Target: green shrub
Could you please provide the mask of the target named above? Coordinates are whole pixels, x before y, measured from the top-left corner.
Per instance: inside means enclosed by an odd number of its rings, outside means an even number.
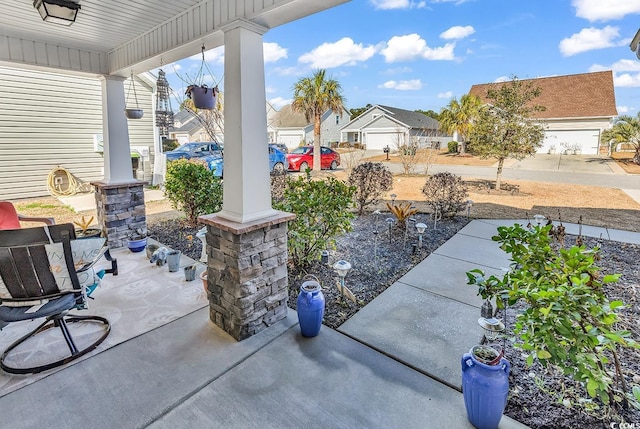
[[[448,153],[457,153],[458,151],[458,143],[454,141],[450,141],[447,145],[448,149]]]
[[[526,310],[517,316],[514,331],[521,341],[514,344],[528,354],[527,364],[531,365],[536,359],[544,366],[553,365],[584,386],[589,397],[599,399],[603,404],[610,406],[622,403],[624,407],[630,402],[637,407],[638,401],[626,386],[617,355],[617,347],[639,348],[638,344],[629,338],[630,333],[617,327],[618,311],[625,306],[621,301],[609,301],[603,291],[603,285],[618,281],[619,274],[601,275],[596,264],[599,248],[587,249],[584,245],[565,249],[553,244],[549,233],[553,225],[539,226],[526,229],[519,225],[509,227],[499,227],[497,236],[492,239],[499,242],[502,249],[511,255],[512,269],[500,279],[494,275],[484,280],[484,273],[476,269],[468,273],[469,284],[480,285],[479,292],[494,296],[498,295],[507,299],[508,304],[512,305],[519,301],[527,304]],[[589,401],[577,401],[576,405],[586,406]],[[492,289],[481,289],[488,284]]]
[[[274,208],[295,214],[296,218],[289,223],[288,238],[288,245],[289,253],[292,263],[297,266],[304,266],[319,258],[322,250],[335,247],[335,237],[351,230],[351,220],[355,217],[349,210],[353,200],[355,188],[349,186],[343,182],[333,178],[322,180],[311,180],[301,177],[295,180],[287,180],[283,201],[274,203]]]
[[[165,152],[171,151],[175,149],[180,146],[178,140],[174,139],[164,139],[162,142],[162,151]]]
[[[359,209],[359,214],[363,213],[365,207],[376,203],[383,194],[391,190],[393,185],[393,174],[381,163],[366,162],[355,167],[351,172],[348,179],[348,183],[356,188],[355,195],[355,200],[356,204]]]
[[[220,211],[222,204],[222,181],[211,172],[204,161],[180,159],[168,163],[165,180],[165,195],[171,202],[173,207],[184,212],[189,224],[196,225],[198,216]]]
[[[467,190],[460,177],[448,172],[443,172],[430,176],[427,180],[422,190],[423,193],[426,197],[426,201],[429,206],[440,215],[444,217],[451,217],[464,208],[468,194]]]

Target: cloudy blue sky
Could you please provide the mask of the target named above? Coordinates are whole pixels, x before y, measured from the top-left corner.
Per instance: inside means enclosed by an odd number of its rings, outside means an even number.
[[[618,113],[636,115],[640,110],[640,62],[629,48],[629,43],[640,27],[640,0],[353,0],[345,4],[269,31],[264,36],[265,65],[267,98],[278,108],[291,101],[293,83],[321,67],[341,83],[348,108],[361,107],[367,104],[383,104],[406,109],[440,110],[453,98],[467,93],[473,84],[499,81],[514,76],[526,78],[582,73],[613,69]],[[197,56],[165,68],[172,87],[180,92],[184,84],[175,74],[193,75],[201,63]],[[208,75],[223,84],[223,47],[206,52]]]

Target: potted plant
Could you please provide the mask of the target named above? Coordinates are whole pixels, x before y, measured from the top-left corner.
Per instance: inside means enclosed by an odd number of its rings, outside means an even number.
[[[130,234],[126,244],[131,252],[140,252],[144,250],[146,246],[147,242],[147,233],[146,228],[138,228]]]
[[[216,106],[217,96],[219,91],[217,86],[209,88],[206,84],[198,85],[193,84],[188,86],[185,93],[193,102],[194,106],[198,109],[214,109]]]
[[[74,221],[73,223],[80,228],[75,230],[76,238],[78,239],[87,238],[100,237],[103,231],[99,228],[89,228],[95,218],[91,215],[88,219],[84,216],[82,216],[80,221]]]

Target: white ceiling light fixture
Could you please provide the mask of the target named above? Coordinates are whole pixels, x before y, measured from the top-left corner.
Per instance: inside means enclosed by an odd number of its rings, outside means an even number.
[[[38,11],[44,21],[51,22],[63,25],[69,26],[75,22],[77,14],[81,7],[80,5],[72,1],[66,0],[34,0],[33,5]]]

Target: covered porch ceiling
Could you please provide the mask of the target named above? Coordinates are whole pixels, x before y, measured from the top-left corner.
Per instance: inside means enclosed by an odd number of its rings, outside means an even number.
[[[223,34],[221,30],[226,24],[239,20],[245,20],[270,29],[343,3],[349,0],[110,0],[76,0],[81,6],[76,22],[69,27],[43,21],[34,6],[32,0],[3,0],[0,4],[0,65],[10,65],[20,67],[42,67],[100,75],[115,75],[126,76],[143,72],[184,58],[199,53],[203,44],[207,50],[223,45]]]

